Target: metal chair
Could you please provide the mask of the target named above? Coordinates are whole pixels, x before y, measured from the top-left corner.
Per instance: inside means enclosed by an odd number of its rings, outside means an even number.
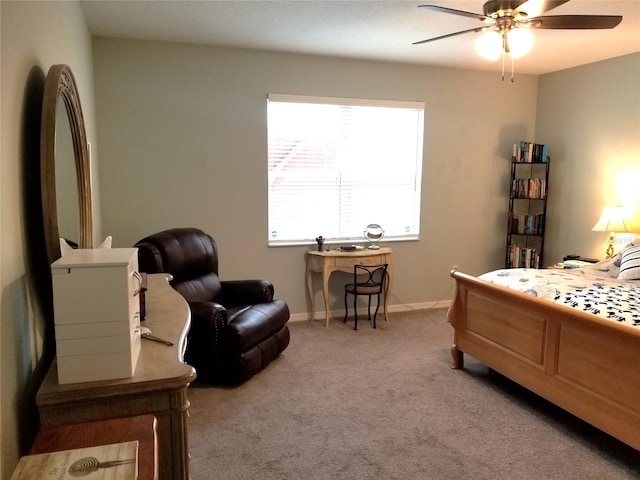
[[[377,305],[374,314],[372,323],[374,328],[376,328],[376,318],[380,304],[381,295],[384,290],[384,285],[388,264],[368,265],[355,264],[354,267],[354,275],[353,282],[345,285],[345,295],[344,299],[345,305],[345,316],[343,322],[346,323],[348,314],[347,297],[349,294],[354,295],[354,330],[357,330],[357,296],[368,295],[368,318],[371,322],[371,297],[377,294]]]

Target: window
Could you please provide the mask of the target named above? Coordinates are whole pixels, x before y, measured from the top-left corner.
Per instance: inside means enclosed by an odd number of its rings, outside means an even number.
[[[363,233],[367,224],[376,223],[382,226],[387,240],[417,239],[419,234],[424,103],[268,95],[268,179],[269,245],[290,244],[312,242],[321,234],[327,242],[363,240]]]

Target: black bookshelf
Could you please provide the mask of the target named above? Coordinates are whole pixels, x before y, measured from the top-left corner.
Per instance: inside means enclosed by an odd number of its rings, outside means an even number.
[[[543,264],[544,240],[547,206],[550,159],[548,146],[523,141],[514,145],[511,164],[507,233],[505,263],[505,268],[540,268]]]

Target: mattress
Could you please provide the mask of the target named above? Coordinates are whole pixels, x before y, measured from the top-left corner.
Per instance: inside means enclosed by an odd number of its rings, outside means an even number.
[[[609,320],[640,328],[640,280],[618,280],[619,265],[615,258],[581,268],[567,269],[536,269],[522,268],[497,270],[480,275],[480,279],[528,294],[587,312]]]

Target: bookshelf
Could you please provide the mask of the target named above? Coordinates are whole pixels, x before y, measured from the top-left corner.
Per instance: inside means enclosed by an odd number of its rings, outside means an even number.
[[[548,146],[522,141],[514,145],[511,162],[510,186],[509,197],[505,264],[505,268],[539,268],[543,263],[544,240],[550,159]]]

